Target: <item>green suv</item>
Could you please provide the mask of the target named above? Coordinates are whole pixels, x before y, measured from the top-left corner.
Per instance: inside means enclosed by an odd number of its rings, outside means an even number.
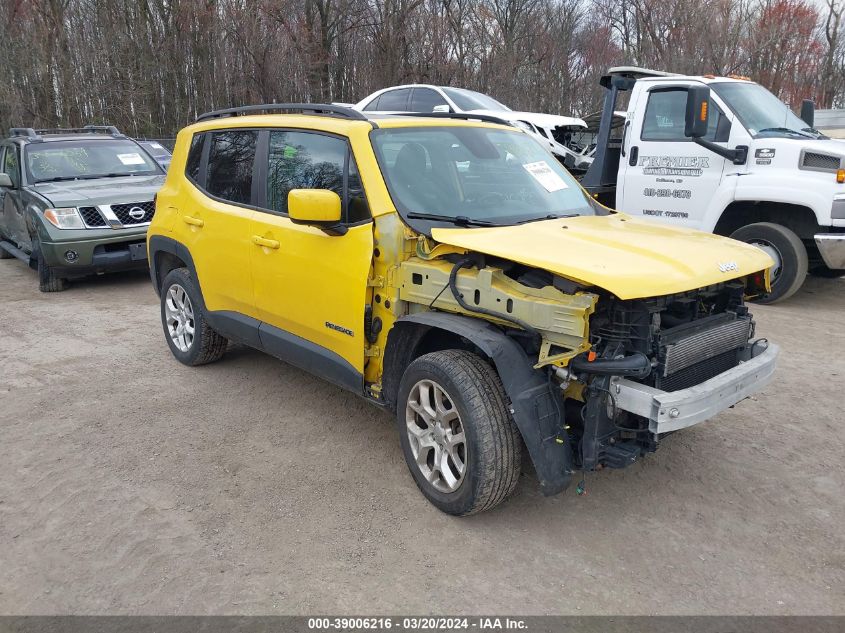
[[[0,140],[0,258],[17,257],[39,272],[39,289],[44,293],[64,290],[68,278],[147,266],[145,239],[147,228],[155,212],[154,198],[165,179],[163,168],[137,142],[124,136],[114,126],[87,126],[83,128],[38,130],[30,128],[11,128],[8,138]]]

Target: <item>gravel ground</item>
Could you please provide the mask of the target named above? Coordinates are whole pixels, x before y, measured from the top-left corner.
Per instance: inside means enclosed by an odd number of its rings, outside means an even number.
[[[779,373],[766,391],[707,423],[670,437],[658,452],[626,470],[589,475],[587,496],[541,497],[532,474],[524,474],[513,498],[493,511],[461,520],[438,513],[419,495],[403,461],[390,417],[361,399],[253,350],[232,347],[220,363],[193,369],[177,364],[163,341],[157,299],[145,274],[110,276],[79,282],[62,294],[39,294],[35,274],[16,260],[2,260],[0,272],[0,614],[439,613],[590,614],[845,614],[845,524],[842,397],[845,386],[845,280],[810,280],[803,291],[782,306],[755,308],[759,332],[782,345]]]

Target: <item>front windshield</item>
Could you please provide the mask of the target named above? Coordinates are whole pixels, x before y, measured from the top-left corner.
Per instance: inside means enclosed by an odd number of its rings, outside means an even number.
[[[86,140],[56,141],[27,145],[25,163],[32,183],[123,176],[162,174],[161,170],[155,161],[133,141],[117,139],[101,140]]]
[[[464,89],[444,87],[443,90],[462,111],[484,110],[507,111],[511,109],[490,97],[481,93]]]
[[[761,85],[742,82],[718,82],[710,85],[715,91],[730,107],[752,136],[782,136],[793,137],[797,136],[817,138],[821,135],[793,113],[789,107]]]
[[[373,143],[382,172],[397,208],[406,220],[420,214],[443,216],[443,221],[454,224],[512,224],[554,217],[595,214],[592,204],[572,176],[532,137],[520,132],[486,127],[444,126],[439,127],[380,129],[372,133]]]

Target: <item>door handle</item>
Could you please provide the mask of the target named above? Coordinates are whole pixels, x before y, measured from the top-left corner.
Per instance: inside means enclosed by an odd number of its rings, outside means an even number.
[[[253,235],[252,240],[255,245],[272,249],[278,249],[280,246],[280,242],[276,240],[268,239],[257,235]]]
[[[204,226],[204,220],[190,216],[183,216],[183,221],[187,224],[193,226],[200,227],[200,228]]]
[[[638,146],[633,146],[630,148],[629,165],[632,166],[636,166],[638,157]]]

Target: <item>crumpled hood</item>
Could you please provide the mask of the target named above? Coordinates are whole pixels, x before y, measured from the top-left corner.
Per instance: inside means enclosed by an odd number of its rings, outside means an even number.
[[[36,184],[30,186],[31,189],[47,199],[55,207],[91,206],[102,204],[117,204],[150,201],[166,180],[164,175],[154,175],[152,176],[141,176],[119,177]]]
[[[456,228],[434,228],[431,236],[438,242],[498,257],[552,272],[576,281],[602,288],[622,299],[644,298],[678,293],[741,277],[771,267],[774,262],[760,249],[734,240],[690,229],[670,227],[635,219],[622,213],[608,216],[589,216],[533,222],[517,226],[464,229]]]
[[[586,123],[580,118],[570,117],[540,113],[517,111],[485,110],[473,110],[469,113],[473,113],[492,116],[509,121],[516,120],[527,121],[537,126],[550,129],[561,126],[587,127]]]

